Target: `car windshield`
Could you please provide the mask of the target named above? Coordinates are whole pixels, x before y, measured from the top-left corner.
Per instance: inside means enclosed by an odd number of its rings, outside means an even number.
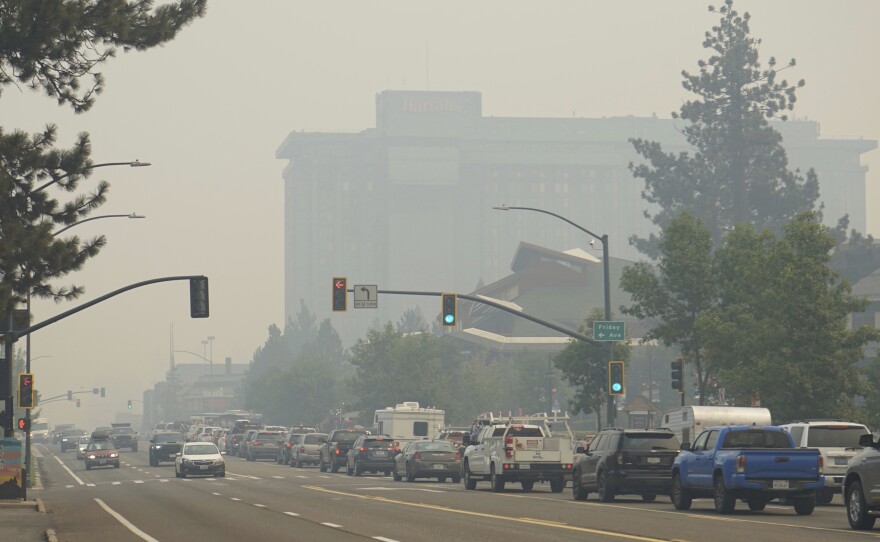
[[[195,444],[186,446],[185,450],[184,455],[204,455],[219,454],[219,451],[215,445],[208,443],[204,443],[200,444]]]
[[[312,434],[304,436],[303,444],[319,444],[325,441],[326,435]]]
[[[354,431],[350,432],[345,432],[337,433],[334,440],[337,442],[354,442],[359,437],[365,433],[363,431],[357,432]]]
[[[87,449],[90,451],[97,450],[115,450],[115,445],[110,441],[98,441],[90,443]]]
[[[374,439],[364,440],[363,446],[367,448],[378,449],[387,449],[391,448],[392,441],[389,439],[384,439],[380,440]]]
[[[154,440],[157,443],[182,442],[184,439],[182,434],[173,433],[171,434],[157,434]]]
[[[254,436],[254,440],[267,441],[281,441],[283,436],[281,433],[259,433]]]
[[[635,433],[637,434],[624,433],[623,451],[630,451],[670,450],[678,450],[680,447],[678,442],[673,433]]]
[[[792,448],[788,435],[783,431],[778,431],[755,429],[749,430],[740,430],[730,431],[726,436],[723,443],[722,448]]]
[[[834,447],[851,448],[859,446],[859,437],[870,432],[863,426],[856,426],[831,425],[827,426],[811,426],[809,429],[807,447]]]
[[[419,443],[418,450],[421,451],[453,451],[453,443],[447,440],[445,441],[437,441],[431,442]]]

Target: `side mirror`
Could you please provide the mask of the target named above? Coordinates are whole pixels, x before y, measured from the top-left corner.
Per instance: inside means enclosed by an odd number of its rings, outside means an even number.
[[[873,434],[864,434],[860,436],[859,441],[859,447],[871,447],[875,446]]]
[[[220,454],[222,455],[226,455],[227,452],[225,451],[221,451]]]
[[[584,446],[580,445],[575,447],[575,454],[582,454],[586,452],[586,448]]]
[[[689,442],[682,442],[680,448],[683,451],[689,451],[691,450],[691,446]]]

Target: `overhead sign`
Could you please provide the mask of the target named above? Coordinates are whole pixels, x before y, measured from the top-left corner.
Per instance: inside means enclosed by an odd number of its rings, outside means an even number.
[[[378,289],[377,285],[356,285],[353,287],[354,295],[354,308],[378,308]]]
[[[593,321],[593,339],[597,341],[621,341],[625,340],[625,324],[621,321]]]

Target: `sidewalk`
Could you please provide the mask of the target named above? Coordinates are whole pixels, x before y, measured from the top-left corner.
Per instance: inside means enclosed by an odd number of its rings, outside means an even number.
[[[42,488],[42,483],[39,466],[35,471],[31,486],[28,490],[29,501],[6,501],[0,500],[0,539],[4,542],[20,542],[55,541],[54,532],[52,528],[51,515],[47,513],[41,499],[33,497],[32,490]],[[33,453],[38,465],[42,464],[42,455],[34,448]]]

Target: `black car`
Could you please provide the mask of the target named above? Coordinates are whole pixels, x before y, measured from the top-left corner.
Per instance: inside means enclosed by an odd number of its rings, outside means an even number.
[[[668,429],[646,430],[609,428],[599,432],[590,444],[586,452],[577,457],[573,466],[573,496],[575,500],[585,500],[590,492],[596,492],[600,501],[611,502],[618,494],[631,494],[640,495],[644,501],[653,501],[658,494],[670,495],[672,486],[671,467],[680,450],[680,445],[674,434]]]
[[[60,451],[64,452],[68,449],[76,449],[80,437],[86,434],[85,430],[77,429],[69,429],[64,431],[59,435]]]
[[[394,458],[399,450],[394,447],[392,439],[388,436],[382,435],[361,435],[354,443],[347,453],[346,468],[347,475],[359,476],[365,472],[377,473],[382,472],[388,477],[394,469],[395,464]]]
[[[158,466],[160,461],[174,461],[177,453],[180,452],[185,439],[182,433],[177,432],[157,431],[153,436],[150,441],[149,460],[150,466]]]

